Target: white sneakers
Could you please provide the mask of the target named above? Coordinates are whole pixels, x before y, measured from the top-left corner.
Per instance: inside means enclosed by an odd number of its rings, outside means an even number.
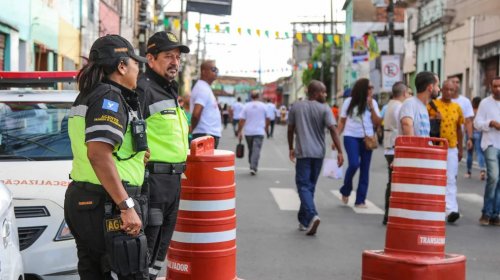
[[[306,230],[306,235],[310,236],[315,235],[318,227],[320,223],[320,219],[317,215],[313,217],[309,225]]]

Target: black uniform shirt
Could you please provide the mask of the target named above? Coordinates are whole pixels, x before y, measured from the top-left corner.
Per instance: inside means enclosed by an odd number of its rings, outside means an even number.
[[[146,73],[139,77],[137,90],[142,108],[144,113],[144,118],[147,119],[150,115],[149,105],[153,104],[160,101],[167,100],[174,100],[177,107],[178,87],[176,80],[168,81],[161,76],[156,73],[148,66],[146,66]]]

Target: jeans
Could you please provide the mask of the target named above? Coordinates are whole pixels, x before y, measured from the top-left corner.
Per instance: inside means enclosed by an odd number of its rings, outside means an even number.
[[[245,136],[249,151],[248,156],[251,171],[252,170],[257,171],[259,161],[260,157],[261,149],[263,142],[264,136],[262,135],[255,135],[253,136]]]
[[[238,127],[239,121],[239,119],[235,119],[233,118],[232,122],[234,135],[237,136]]]
[[[360,170],[360,176],[356,196],[355,205],[361,204],[365,203],[369,182],[369,169],[372,155],[372,151],[366,149],[362,138],[351,137],[349,136],[344,136],[344,144],[348,159],[348,168],[347,168],[344,180],[344,185],[341,187],[340,192],[343,196],[350,196],[353,186],[353,178],[359,167]]]
[[[485,151],[484,156],[485,154],[487,173],[487,177],[485,190],[484,197],[484,205],[482,211],[483,214],[493,218],[499,215],[500,207],[500,180],[499,176],[500,162],[500,149],[496,149],[494,146],[489,146]]]
[[[469,150],[467,150],[467,172],[470,173],[472,168],[473,158],[473,154],[475,151],[480,171],[485,170],[485,164],[484,153],[482,150],[480,145],[481,141],[482,135],[481,131],[474,131],[473,134],[474,139],[473,142],[473,149]]]
[[[298,214],[298,221],[304,226],[308,226],[314,216],[318,215],[314,202],[314,196],[315,188],[321,169],[323,162],[323,158],[298,158],[296,162],[296,174],[295,179],[299,197],[301,202]]]
[[[267,132],[267,138],[273,137],[275,122],[275,120],[271,120],[270,123],[269,128]]]

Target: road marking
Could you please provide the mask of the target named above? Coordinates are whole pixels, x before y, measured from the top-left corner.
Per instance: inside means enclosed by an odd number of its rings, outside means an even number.
[[[270,188],[270,190],[280,210],[294,211],[298,211],[300,207],[300,201],[299,197],[297,193],[294,189],[286,188]]]
[[[459,198],[462,200],[473,203],[483,204],[484,200],[483,196],[473,193],[458,193],[457,196]]]
[[[259,167],[258,170],[259,172],[264,171],[274,171],[291,172],[292,170],[293,169],[285,168],[279,168],[263,167]],[[236,171],[249,171],[249,168],[247,167],[236,167]]]
[[[352,208],[356,213],[361,214],[384,214],[384,211],[368,200],[365,200],[365,205],[366,203],[367,208],[360,208],[354,207],[354,201],[356,196],[356,192],[352,190],[347,206]],[[337,190],[331,190],[332,194],[337,197],[340,201],[342,201],[342,197],[339,191]]]

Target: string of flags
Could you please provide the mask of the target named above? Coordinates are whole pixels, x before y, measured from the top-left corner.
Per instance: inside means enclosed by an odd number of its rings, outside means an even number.
[[[312,61],[308,62],[305,62],[297,63],[292,66],[282,67],[283,68],[260,69],[247,70],[239,69],[222,69],[221,73],[224,75],[233,74],[244,74],[267,73],[288,73],[292,71],[303,70],[309,69],[309,70],[322,68],[320,67],[324,66],[322,61]]]
[[[298,32],[294,34],[292,32],[284,31],[285,32],[265,30],[256,28],[244,28],[240,27],[232,28],[226,25],[222,26],[219,24],[206,24],[202,25],[199,21],[194,24],[195,29],[199,32],[202,30],[209,33],[219,33],[234,34],[234,32],[240,35],[254,36],[272,39],[296,39],[299,43],[308,42],[312,43],[316,42],[321,44],[325,42],[334,43],[337,47],[342,44],[341,35],[337,34],[326,34],[307,32]],[[171,18],[167,17],[163,19],[163,23],[166,28],[172,27],[176,30],[180,30],[181,24],[181,19],[173,17]],[[182,23],[184,30],[188,30],[190,26],[190,22],[185,19]]]

